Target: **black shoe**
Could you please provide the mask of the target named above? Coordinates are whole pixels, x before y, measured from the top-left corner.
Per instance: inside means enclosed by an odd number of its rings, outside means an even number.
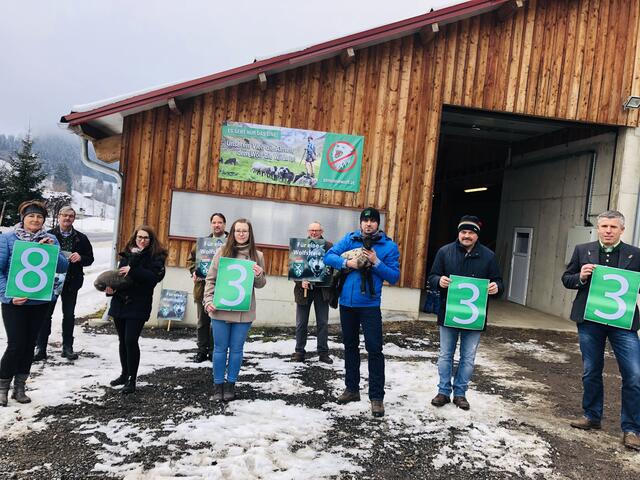
[[[193,361],[193,362],[197,363],[201,363],[207,361],[208,357],[207,353],[205,352],[200,352],[200,351],[194,356]]]
[[[291,361],[298,362],[304,362],[305,358],[305,353],[301,352],[294,352],[291,357]]]
[[[230,401],[235,400],[236,396],[235,391],[235,383],[228,382],[223,384],[223,399],[226,403]]]
[[[127,382],[128,378],[128,376],[127,375],[123,373],[118,377],[110,382],[111,387],[112,386],[116,386],[123,385]]]
[[[73,347],[69,345],[63,345],[62,352],[62,357],[67,358],[67,359],[72,361],[78,359],[78,354],[73,351]]]
[[[42,361],[47,359],[46,348],[46,347],[42,348],[37,346],[36,345],[34,353],[33,362],[37,362]]]
[[[214,384],[214,392],[212,397],[213,401],[220,402],[224,401],[223,400],[223,384]]]
[[[134,393],[136,390],[136,382],[133,378],[129,378],[126,382],[124,386],[121,391],[121,394],[125,395]]]
[[[333,364],[333,361],[329,354],[325,353],[321,353],[320,355],[319,353],[319,361],[328,364]]]

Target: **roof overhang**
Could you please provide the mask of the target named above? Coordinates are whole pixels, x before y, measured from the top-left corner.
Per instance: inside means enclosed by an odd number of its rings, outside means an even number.
[[[432,24],[444,25],[492,11],[515,0],[471,0],[421,15],[322,43],[300,50],[275,56],[246,65],[192,80],[150,89],[142,92],[136,92],[119,97],[73,108],[71,112],[61,118],[60,122],[71,127],[80,127],[84,134],[94,138],[101,138],[122,133],[123,121],[125,116],[159,107],[167,104],[256,79],[260,74],[271,75],[337,56],[349,48],[357,50],[411,35]]]

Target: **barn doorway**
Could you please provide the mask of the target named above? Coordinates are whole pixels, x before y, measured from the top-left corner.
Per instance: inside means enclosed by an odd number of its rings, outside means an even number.
[[[545,183],[561,185],[549,195],[549,201],[530,202],[531,209],[538,210],[551,206],[557,210],[564,208],[563,195],[575,198],[575,211],[581,210],[583,203],[593,209],[600,208],[588,202],[594,191],[589,179],[596,170],[589,172],[589,157],[582,151],[591,148],[601,152],[598,165],[600,204],[606,208],[615,151],[616,130],[612,127],[571,122],[448,106],[444,106],[442,113],[427,257],[427,277],[438,248],[456,239],[458,221],[463,214],[477,215],[483,223],[480,241],[497,253],[506,286],[509,282],[514,227],[536,228],[530,255],[535,258],[537,245],[545,245],[562,250],[563,258],[567,239],[566,231],[554,223],[554,230],[546,227],[541,229],[536,221],[516,210],[527,202],[508,202],[503,197],[506,191],[513,198],[513,190],[522,188],[522,182],[534,190],[544,188]],[[580,211],[574,218],[563,219],[569,223],[579,225],[588,223],[589,214],[585,212],[584,223]],[[545,165],[547,175],[538,175],[541,167],[532,167],[530,177],[521,174],[528,172],[529,165]],[[563,176],[570,176],[576,192],[562,193],[571,187]],[[605,146],[589,147],[591,141]],[[545,272],[551,281],[555,272]],[[510,217],[507,223],[501,216]],[[571,158],[573,151],[577,157]]]

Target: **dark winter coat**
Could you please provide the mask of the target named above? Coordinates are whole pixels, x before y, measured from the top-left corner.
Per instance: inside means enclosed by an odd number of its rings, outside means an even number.
[[[294,299],[297,305],[307,305],[313,300],[313,296],[308,293],[306,297],[304,295],[305,289],[302,288],[302,281],[294,281]],[[333,286],[325,287],[314,287],[315,288],[320,288],[322,295],[323,300],[327,303],[331,303],[334,298],[335,294],[335,289]],[[328,250],[333,246],[333,242],[325,241],[325,249]]]
[[[77,291],[82,287],[84,278],[83,267],[89,266],[94,263],[94,258],[92,246],[86,235],[74,229],[73,228],[72,239],[72,245],[71,253],[75,252],[80,255],[81,260],[75,263],[69,262],[69,266],[66,274],[64,286],[65,289]],[[63,237],[61,233],[59,225],[47,232],[53,234],[62,245]]]
[[[148,320],[152,307],[153,288],[165,277],[165,266],[166,254],[163,253],[152,257],[150,251],[146,249],[142,252],[137,254],[126,251],[120,253],[121,258],[118,267],[131,266],[128,275],[133,281],[132,286],[124,290],[116,291],[112,299],[109,314],[112,318],[127,319],[143,319]]]
[[[498,293],[489,297],[498,297],[504,292],[503,282],[500,271],[494,252],[477,242],[469,253],[457,240],[440,248],[437,253],[428,279],[432,288],[438,288],[442,299],[438,313],[438,325],[443,325],[445,316],[448,289],[439,286],[441,276],[455,275],[485,279],[496,283],[498,287]]]
[[[600,264],[600,246],[598,241],[588,243],[579,245],[575,247],[571,260],[562,276],[562,282],[566,288],[578,290],[571,309],[570,319],[581,324],[584,320],[584,314],[590,285],[591,277],[584,283],[580,283],[580,271],[583,265],[588,264]],[[633,271],[640,272],[640,249],[636,247],[620,242],[619,257],[617,268]],[[638,331],[640,324],[638,307],[636,306],[631,331]]]

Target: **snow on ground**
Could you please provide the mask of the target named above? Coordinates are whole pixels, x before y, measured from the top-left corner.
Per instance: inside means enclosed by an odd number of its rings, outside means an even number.
[[[113,219],[115,216],[115,207],[96,200],[91,193],[85,193],[74,190],[72,192],[72,206],[78,210],[82,208],[86,215],[104,217]],[[80,229],[79,225],[77,229]]]
[[[93,472],[130,479],[175,478],[322,478],[361,470],[353,458],[364,460],[375,454],[369,434],[357,438],[357,447],[327,446],[327,436],[336,423],[369,416],[369,402],[363,401],[341,406],[331,400],[343,389],[344,362],[335,356],[334,364],[321,366],[336,372],[337,379],[328,381],[321,393],[329,398],[320,408],[292,405],[280,399],[239,400],[230,404],[223,416],[185,406],[191,414],[188,420],[177,423],[175,414],[156,428],[145,427],[130,418],[101,423],[90,417],[74,420],[75,429],[99,455]],[[505,472],[530,478],[551,476],[551,447],[535,430],[519,422],[518,405],[504,401],[502,397],[470,390],[468,396],[470,402],[484,407],[465,412],[449,405],[437,410],[427,405],[438,382],[435,351],[412,350],[390,342],[385,344],[386,364],[386,415],[379,424],[398,440],[427,438],[448,440],[455,436],[455,449],[445,444],[431,461],[436,470],[451,465],[470,471]],[[43,407],[94,400],[102,396],[110,380],[119,374],[118,348],[116,335],[89,333],[78,327],[74,332],[81,355],[72,367],[62,362],[35,363],[28,386],[33,402],[25,405],[12,404],[0,410],[0,431],[11,438],[47,428],[48,418],[35,419]],[[251,387],[269,394],[300,394],[312,390],[301,381],[310,363],[292,363],[288,358],[294,347],[294,339],[266,340],[256,334],[247,345],[245,374],[269,374],[269,382],[254,381]],[[190,361],[194,341],[141,338],[141,376],[166,367],[185,369],[202,367]],[[97,274],[109,267],[109,243],[95,245],[96,262],[86,270],[85,284],[79,295],[77,314],[81,315],[96,311],[104,305],[104,297],[91,286]],[[125,458],[147,446],[174,448],[175,439],[184,442],[179,459],[160,462],[145,471],[140,463],[125,463]],[[54,316],[49,355],[57,355],[61,332],[59,304]],[[545,358],[551,357],[542,345],[523,344],[516,349],[540,353]],[[403,345],[420,345],[425,340],[407,338]],[[480,360],[488,368],[500,369],[487,357]],[[330,349],[340,349],[341,345],[331,338]],[[0,346],[7,342],[3,329],[0,335]],[[366,393],[366,368],[362,368],[364,387]],[[395,448],[392,440],[385,447]]]
[[[79,218],[74,222],[74,226],[80,231],[84,233],[89,232],[95,233],[112,232],[114,231],[114,218],[88,217],[84,218]]]

